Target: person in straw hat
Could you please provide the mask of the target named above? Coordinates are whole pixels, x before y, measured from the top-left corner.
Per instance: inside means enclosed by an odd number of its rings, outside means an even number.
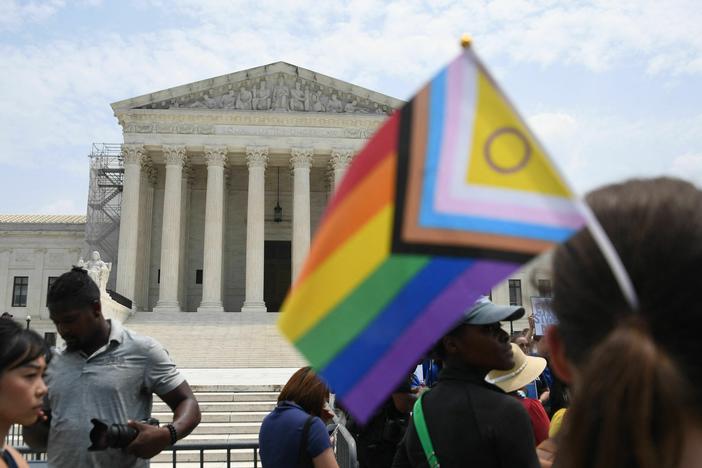
[[[529,415],[537,445],[549,437],[549,419],[541,402],[535,399],[527,398],[523,389],[537,378],[544,370],[547,364],[544,358],[525,355],[521,348],[517,344],[511,343],[515,364],[510,370],[492,370],[484,379],[489,383],[495,385],[507,393],[519,399]]]

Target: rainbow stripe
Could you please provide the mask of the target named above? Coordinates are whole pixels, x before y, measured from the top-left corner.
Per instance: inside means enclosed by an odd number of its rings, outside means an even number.
[[[480,296],[527,261],[567,238],[584,224],[571,193],[531,133],[511,107],[472,52],[466,50],[385,123],[354,160],[325,212],[304,267],[285,301],[279,323],[281,329],[360,421],[366,421],[426,352]]]

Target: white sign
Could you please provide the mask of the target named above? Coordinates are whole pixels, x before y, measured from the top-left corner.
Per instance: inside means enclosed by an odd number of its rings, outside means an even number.
[[[535,335],[539,335],[543,336],[547,327],[558,322],[552,311],[552,298],[548,297],[530,297],[531,301],[535,327]]]

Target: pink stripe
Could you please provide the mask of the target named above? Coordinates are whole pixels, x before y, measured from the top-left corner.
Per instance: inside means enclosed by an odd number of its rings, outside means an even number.
[[[449,186],[454,158],[461,130],[465,131],[461,125],[463,122],[460,115],[461,101],[465,98],[462,94],[462,82],[465,78],[465,65],[463,62],[465,59],[465,54],[460,54],[458,58],[449,65],[447,71],[447,87],[446,96],[444,125],[441,151],[439,155],[439,168],[437,178],[437,183],[438,193],[442,192],[441,188]]]
[[[448,194],[449,190],[444,186],[440,192],[435,207],[438,212],[454,215],[464,215],[498,219],[557,227],[579,228],[584,224],[584,220],[573,203],[572,211],[557,211],[553,208],[539,208],[519,205],[514,203],[508,204],[502,204],[494,202],[463,200],[453,198]]]
[[[477,261],[443,291],[405,331],[394,343],[389,351],[379,358],[375,366],[345,395],[341,396],[342,401],[362,424],[368,421],[374,412],[398,385],[403,378],[407,378],[414,365],[443,334],[452,328],[462,314],[476,299],[493,285],[505,278],[522,265],[495,261]]]

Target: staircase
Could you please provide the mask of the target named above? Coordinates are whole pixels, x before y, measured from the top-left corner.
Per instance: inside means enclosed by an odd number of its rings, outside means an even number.
[[[276,324],[279,315],[275,313],[235,312],[179,312],[175,313],[155,312],[137,312],[124,323],[126,327],[141,334],[153,337],[167,349],[179,368],[202,369],[224,368],[231,369],[254,368],[298,368],[306,365],[299,353],[279,334]]]
[[[275,406],[282,385],[193,385],[193,390],[199,403],[202,414],[202,421],[192,434],[185,438],[182,442],[211,443],[223,443],[235,441],[257,441],[262,420]],[[232,467],[253,467],[253,450],[232,450],[231,455]],[[172,413],[166,404],[155,397],[152,415],[164,425],[172,420]],[[226,466],[226,451],[208,450],[205,454],[206,467],[216,468]],[[177,467],[199,467],[200,452],[177,452]],[[168,451],[152,458],[151,468],[164,468],[172,466],[172,453]],[[258,466],[262,466],[259,459]]]

